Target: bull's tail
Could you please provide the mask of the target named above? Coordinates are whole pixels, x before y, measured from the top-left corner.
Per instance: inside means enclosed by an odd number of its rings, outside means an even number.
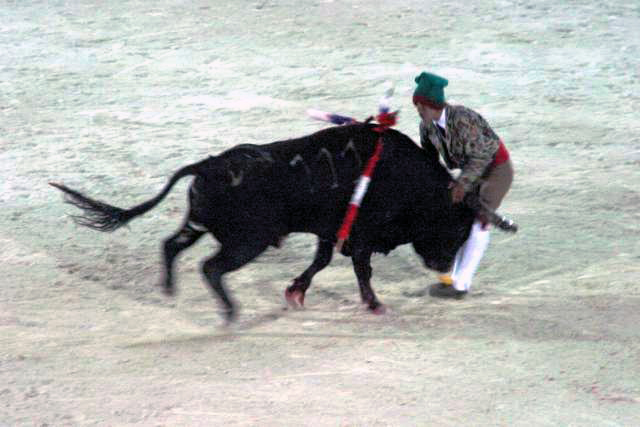
[[[78,192],[58,183],[48,183],[65,193],[65,201],[79,208],[85,212],[81,215],[73,215],[72,217],[76,223],[99,231],[110,232],[115,230],[126,224],[132,219],[147,212],[152,209],[163,200],[177,181],[186,176],[197,174],[200,166],[208,160],[206,160],[183,167],[174,174],[159,194],[151,199],[130,209],[122,209],[90,198]]]

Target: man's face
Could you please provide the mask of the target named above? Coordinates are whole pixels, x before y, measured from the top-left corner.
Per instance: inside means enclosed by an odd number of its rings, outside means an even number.
[[[419,115],[424,122],[428,123],[431,121],[437,121],[442,113],[442,110],[437,110],[425,104],[419,103],[415,105],[416,109]]]

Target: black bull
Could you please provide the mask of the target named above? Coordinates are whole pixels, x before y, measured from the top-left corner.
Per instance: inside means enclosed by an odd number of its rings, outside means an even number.
[[[89,198],[60,184],[51,184],[66,193],[67,201],[83,210],[85,214],[73,217],[78,223],[102,231],[112,231],[155,207],[163,199],[178,180],[189,175],[196,176],[189,189],[190,209],[180,230],[164,241],[164,270],[162,286],[165,293],[172,294],[174,290],[173,266],[175,257],[209,231],[220,243],[219,252],[203,262],[202,269],[206,281],[222,302],[228,320],[234,317],[234,308],[222,283],[223,275],[250,262],[271,245],[278,246],[283,237],[293,232],[308,232],[318,236],[319,242],[313,263],[287,288],[286,295],[290,303],[301,305],[314,275],[328,265],[331,260],[337,233],[359,176],[379,137],[372,124],[356,124],[329,128],[305,137],[261,145],[241,145],[178,170],[157,196],[131,209],[121,209]],[[392,128],[383,133],[384,149],[348,240],[342,250],[343,254],[351,257],[363,302],[373,311],[383,309],[370,285],[371,272],[370,259],[373,252],[387,253],[399,245],[410,243],[428,268],[443,272],[450,268],[457,250],[467,238],[476,214],[483,214],[496,225],[504,224],[494,213],[488,212],[477,203],[477,196],[463,204],[452,204],[449,194],[450,174],[440,165],[436,151],[423,151],[410,138]]]

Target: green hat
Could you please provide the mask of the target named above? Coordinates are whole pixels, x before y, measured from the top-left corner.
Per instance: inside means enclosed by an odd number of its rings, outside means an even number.
[[[444,87],[448,86],[448,80],[433,73],[423,72],[414,79],[417,85],[413,95],[413,103],[416,104],[420,103],[429,105],[434,108],[443,108],[445,105]]]

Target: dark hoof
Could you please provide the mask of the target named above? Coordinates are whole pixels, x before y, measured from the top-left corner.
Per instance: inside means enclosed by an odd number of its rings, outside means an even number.
[[[163,295],[171,297],[175,296],[175,290],[174,281],[172,275],[164,274],[160,278],[158,285],[160,288]]]
[[[295,309],[300,309],[304,307],[304,301],[305,293],[300,290],[295,289],[293,290],[290,288],[285,291],[285,297],[289,306]]]
[[[224,310],[223,315],[226,325],[228,325],[232,323],[236,320],[237,316],[235,310],[231,308],[229,309]]]
[[[377,315],[382,315],[386,313],[386,306],[377,301],[374,302],[373,302],[368,305],[368,309],[374,314]]]
[[[376,315],[382,315],[386,314],[386,306],[385,306],[381,304],[380,305],[373,309],[371,309],[372,313]]]
[[[166,296],[171,297],[175,296],[175,288],[172,286],[167,286],[163,284],[164,285],[160,285],[161,289],[161,292]]]
[[[442,283],[437,283],[430,286],[429,291],[429,295],[433,297],[447,299],[454,299],[459,300],[463,298],[467,293],[466,291],[460,291],[456,289],[451,285],[446,284]]]

